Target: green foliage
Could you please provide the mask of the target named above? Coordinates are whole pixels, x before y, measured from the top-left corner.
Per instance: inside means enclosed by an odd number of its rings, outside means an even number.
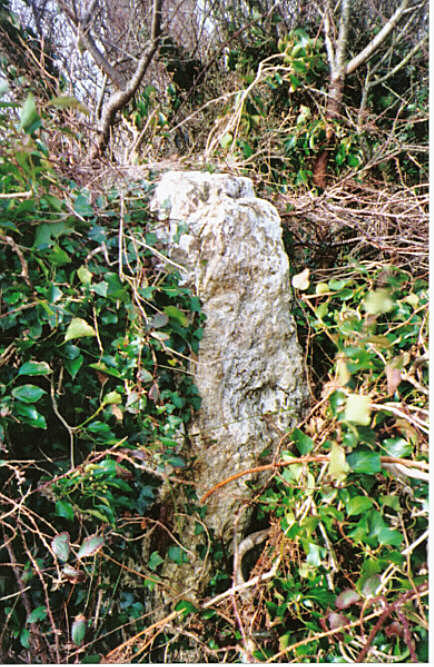
[[[2,129],[8,139],[0,159],[0,276],[2,307],[0,315],[0,436],[3,456],[0,467],[3,497],[13,512],[1,523],[17,561],[24,564],[28,591],[25,595],[35,608],[25,616],[26,603],[7,606],[10,594],[18,583],[9,578],[2,589],[6,602],[2,604],[12,635],[9,651],[19,650],[17,642],[35,656],[35,624],[43,633],[51,633],[53,621],[63,634],[70,630],[70,639],[75,646],[83,645],[88,622],[95,610],[96,595],[105,595],[111,565],[103,566],[104,534],[116,529],[125,535],[122,525],[126,516],[147,517],[158,493],[161,479],[168,479],[173,470],[186,467],[182,431],[201,401],[185,367],[190,352],[196,352],[202,334],[199,299],[178,284],[178,274],[153,266],[161,261],[153,251],[155,238],[148,204],[152,192],[152,181],[144,181],[135,192],[121,193],[114,190],[93,198],[73,182],[63,182],[57,178],[39,134],[42,127],[50,127],[50,119],[31,96],[22,106],[18,130],[11,120],[4,120]],[[19,516],[13,516],[19,499],[21,516],[33,517],[36,537],[31,549]],[[61,662],[68,650],[67,634],[62,639],[63,649],[56,638],[45,657]],[[185,553],[172,546],[168,555],[176,563],[184,562]],[[44,599],[41,584],[47,578],[57,582],[52,591]],[[108,595],[102,620],[116,604]],[[101,575],[91,584],[97,561]],[[158,565],[157,553],[150,564],[152,570]],[[116,633],[117,614],[110,621]]]
[[[260,498],[264,516],[271,512],[283,532],[284,540],[275,550],[286,555],[268,596],[267,614],[279,633],[279,651],[258,650],[258,658],[296,656],[301,663],[317,652],[320,663],[341,655],[328,648],[325,640],[305,641],[306,629],[315,636],[358,621],[362,605],[367,609],[378,599],[390,613],[378,627],[386,626],[382,640],[374,633],[372,651],[381,645],[386,652],[401,655],[426,655],[424,619],[411,615],[408,631],[396,631],[394,614],[411,594],[418,596],[416,589],[427,591],[424,577],[418,574],[426,559],[425,544],[419,540],[427,527],[427,473],[418,473],[427,455],[426,429],[423,420],[414,418],[427,408],[427,370],[421,359],[425,359],[427,303],[427,283],[400,269],[385,265],[377,268],[360,263],[339,271],[339,277],[315,284],[301,299],[317,347],[326,346],[328,359],[333,345],[334,355],[328,382],[322,386],[328,400],[322,409],[318,408],[303,430],[294,429],[290,437],[290,449],[281,453],[282,461],[296,456],[312,456],[312,463],[291,465],[282,469],[274,483]],[[346,636],[346,646],[355,660],[357,656],[350,631]],[[390,462],[394,460],[407,465],[401,475]],[[324,452],[330,452],[326,470],[320,467]],[[417,651],[410,635],[418,638]],[[397,643],[393,645],[387,638],[394,637]]]

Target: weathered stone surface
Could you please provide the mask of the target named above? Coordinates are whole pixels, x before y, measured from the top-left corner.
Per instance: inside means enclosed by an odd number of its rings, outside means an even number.
[[[250,179],[218,174],[173,171],[165,174],[156,188],[152,206],[161,221],[156,228],[157,235],[166,243],[169,257],[183,267],[183,280],[200,298],[207,317],[197,363],[191,364],[203,403],[189,429],[192,453],[197,459],[195,475],[199,497],[213,485],[235,473],[266,462],[258,456],[267,447],[274,451],[280,436],[261,416],[271,412],[273,423],[282,429],[294,424],[302,412],[307,394],[301,351],[296,340],[295,326],[291,313],[288,258],[283,247],[280,221],[277,211],[269,202],[256,198]],[[206,522],[226,541],[231,540],[234,519],[242,504],[252,495],[245,482],[252,477],[243,477],[209,498]],[[243,530],[247,517],[243,515],[238,528]]]

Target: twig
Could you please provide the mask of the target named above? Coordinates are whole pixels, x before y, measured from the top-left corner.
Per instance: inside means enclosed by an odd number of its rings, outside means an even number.
[[[283,467],[290,465],[324,461],[329,463],[330,459],[329,455],[316,455],[312,456],[305,456],[299,457],[289,460],[281,460],[239,472],[219,482],[205,493],[200,500],[203,505],[207,499],[217,490],[221,488],[230,482],[249,474],[254,474]],[[412,461],[400,458],[387,456],[380,456],[381,463],[395,463],[400,464],[409,468],[420,468],[425,470],[429,470],[429,464],[423,461]]]

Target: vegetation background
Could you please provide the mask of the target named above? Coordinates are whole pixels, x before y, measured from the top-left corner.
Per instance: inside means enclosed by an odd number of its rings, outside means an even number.
[[[428,160],[427,0],[309,1],[299,0],[91,0],[0,0],[0,520],[2,539],[0,551],[1,662],[6,663],[172,662],[187,654],[211,662],[427,662],[427,451],[428,417],[427,246]],[[241,543],[232,558],[206,526],[206,503],[195,496],[188,450],[178,439],[200,401],[188,370],[188,356],[198,351],[204,321],[198,298],[179,285],[177,271],[163,269],[148,203],[159,172],[172,167],[226,172],[252,177],[258,195],[274,202],[281,216],[290,263],[299,339],[303,346],[311,396],[310,411],[294,431],[282,434],[279,452],[268,452],[269,480],[254,495],[256,540]],[[160,574],[165,559],[180,565],[190,558],[178,519],[188,514],[202,537],[201,557],[212,561],[213,576],[201,601],[174,595],[171,607],[149,608],[152,594],[171,585]]]

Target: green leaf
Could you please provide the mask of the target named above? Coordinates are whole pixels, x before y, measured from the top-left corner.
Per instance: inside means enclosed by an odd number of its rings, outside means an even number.
[[[403,539],[403,537],[397,530],[393,530],[388,527],[380,513],[374,510],[370,512],[370,522],[371,528],[370,537],[375,537],[381,545],[400,546]]]
[[[151,555],[150,556],[148,563],[148,567],[153,571],[157,569],[160,564],[164,562],[164,560],[159,554],[157,551],[153,551]]]
[[[327,554],[327,550],[323,547],[316,544],[303,541],[303,548],[307,554],[306,561],[309,564],[318,568]]]
[[[36,107],[33,96],[32,94],[29,94],[25,102],[22,107],[20,115],[20,120],[19,129],[29,134],[31,134],[37,129],[41,126],[41,120]]]
[[[183,617],[185,618],[188,614],[193,613],[198,611],[198,610],[193,604],[193,603],[187,600],[181,600],[176,604],[175,609],[177,611],[182,611],[183,613]]]
[[[361,449],[353,452],[347,456],[347,461],[353,471],[357,473],[375,474],[381,471],[381,460],[379,454],[369,450]]]
[[[69,257],[68,253],[63,250],[59,245],[55,244],[52,249],[48,257],[49,257],[50,262],[56,266],[62,266],[71,262],[71,258]]]
[[[74,513],[73,506],[68,501],[58,500],[55,505],[55,514],[58,516],[66,519],[72,521],[74,520]]]
[[[30,404],[38,401],[46,391],[34,385],[27,384],[14,388],[11,393],[15,398],[21,400],[22,402]]]
[[[120,379],[123,377],[117,370],[113,368],[109,368],[104,362],[94,362],[96,363],[89,364],[89,368],[91,368],[98,371],[114,377]]]
[[[344,448],[333,441],[331,446],[329,468],[328,470],[331,477],[339,482],[344,481],[350,468],[345,458],[345,452]]]
[[[91,535],[84,540],[81,546],[77,555],[77,558],[80,559],[87,557],[92,556],[97,553],[104,543],[104,539],[97,535]]]
[[[411,456],[413,448],[411,444],[402,438],[390,438],[382,440],[382,445],[386,451],[388,455],[399,458],[403,458]]]
[[[14,406],[14,413],[19,416],[22,417],[24,422],[35,428],[40,428],[45,430],[47,428],[47,424],[44,416],[39,413],[33,405],[26,404],[21,402],[16,402]]]
[[[359,394],[348,394],[344,416],[345,420],[355,424],[366,426],[370,425],[370,398],[371,397]]]
[[[294,428],[291,435],[291,439],[296,445],[299,452],[302,456],[306,455],[314,449],[314,444],[313,440],[299,429],[298,428]]]
[[[171,545],[168,550],[168,558],[178,564],[186,563],[189,562],[188,556],[184,550],[180,546],[176,545]]]
[[[77,271],[77,275],[79,279],[84,285],[88,285],[91,283],[93,274],[84,266],[81,266]]]
[[[392,495],[380,495],[379,501],[381,505],[389,507],[397,512],[401,511],[400,510],[400,500],[398,496],[394,495],[390,494]]]
[[[186,465],[185,461],[182,457],[178,456],[168,456],[166,457],[165,458],[165,462],[173,466],[174,467],[180,468],[184,468]]]
[[[85,358],[80,354],[79,356],[73,359],[65,359],[64,366],[71,376],[74,379],[81,367]]]
[[[32,361],[26,362],[19,368],[18,375],[22,375],[35,376],[42,375],[44,376],[52,373],[52,370],[48,364],[49,363],[43,362]]]
[[[82,337],[92,336],[96,336],[96,333],[93,327],[87,323],[84,319],[80,318],[73,318],[70,323],[65,334],[64,340],[66,341]]]
[[[231,133],[227,133],[220,139],[220,143],[223,149],[227,149],[232,143],[233,139],[233,137]]]
[[[88,198],[81,194],[76,197],[74,204],[74,211],[81,217],[85,217],[94,216],[94,211],[92,207],[88,202]]]
[[[374,574],[366,579],[362,587],[362,591],[363,595],[367,597],[374,596],[381,585],[381,578],[379,574]]]
[[[103,398],[102,403],[103,405],[120,404],[122,403],[122,399],[121,395],[117,392],[115,391],[111,391],[113,392],[110,392]]]
[[[168,306],[163,309],[167,316],[177,321],[185,328],[188,324],[188,319],[184,313],[174,306]]]
[[[51,247],[53,244],[55,239],[59,238],[61,235],[69,232],[71,228],[70,224],[63,221],[55,223],[46,223],[38,225],[35,235],[34,246],[37,249],[43,249]]]
[[[364,308],[367,313],[373,315],[378,315],[390,312],[394,306],[394,302],[390,295],[390,290],[384,288],[380,288],[368,294],[364,301]]]
[[[68,559],[70,551],[70,537],[68,532],[64,532],[55,536],[51,542],[51,546],[53,551],[57,558],[63,562],[66,562]]]
[[[27,628],[23,628],[20,633],[20,643],[25,649],[29,649],[30,647],[30,632]]]
[[[86,631],[87,626],[87,622],[85,617],[81,613],[75,617],[75,618],[73,623],[71,627],[71,637],[72,641],[76,646],[80,646],[83,643]]]
[[[373,500],[367,496],[359,495],[351,498],[346,505],[347,513],[348,517],[364,513],[373,506]]]
[[[53,106],[60,109],[71,108],[76,109],[80,111],[85,114],[89,115],[90,113],[89,109],[82,103],[78,99],[73,96],[58,96],[52,98],[47,104],[47,106]]]
[[[45,606],[40,606],[36,608],[27,616],[26,623],[34,623],[38,621],[44,620],[47,616],[47,611]]]

